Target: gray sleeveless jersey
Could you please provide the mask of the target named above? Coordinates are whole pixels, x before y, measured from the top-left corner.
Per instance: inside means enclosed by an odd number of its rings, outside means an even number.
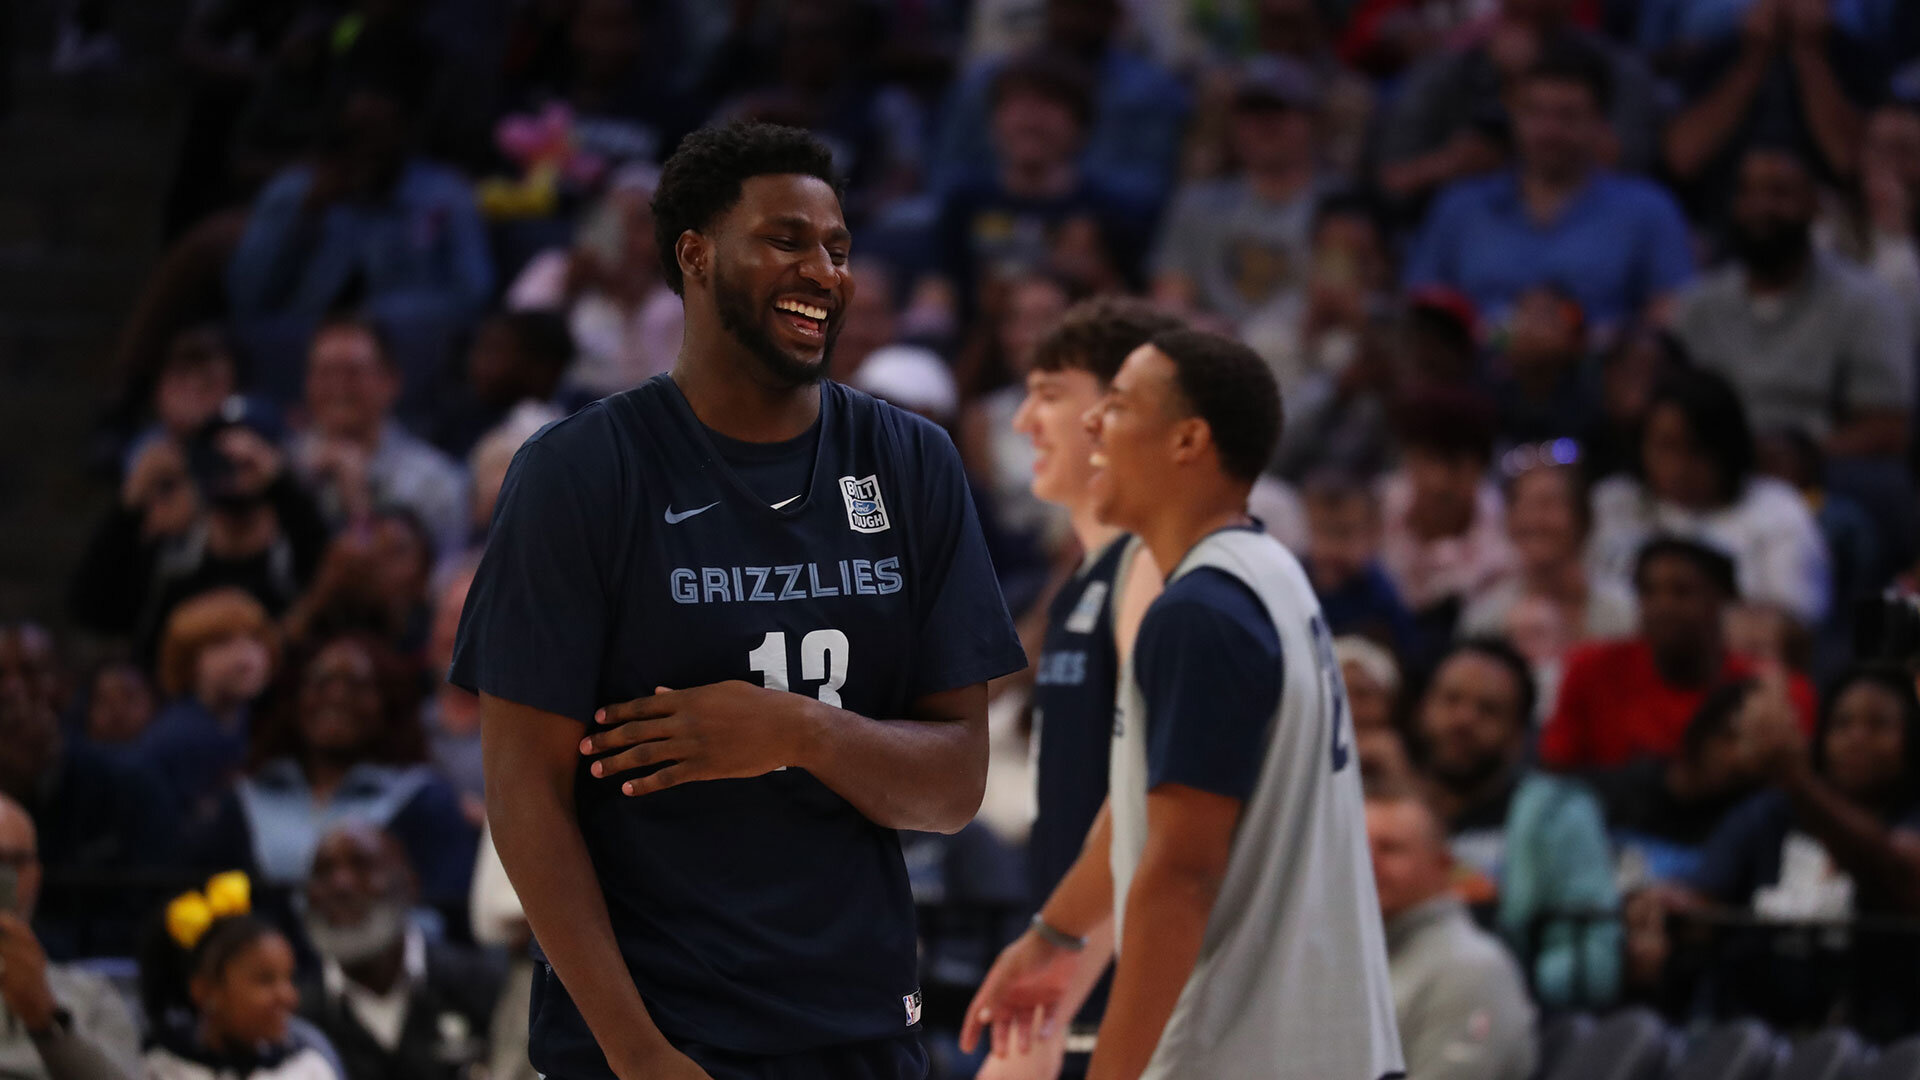
[[[1403,1073],[1379,907],[1370,864],[1358,762],[1353,755],[1343,684],[1319,604],[1299,563],[1282,545],[1263,533],[1228,529],[1198,543],[1168,580],[1207,566],[1239,578],[1260,599],[1275,627],[1283,656],[1283,690],[1254,792],[1242,811],[1223,884],[1211,914],[1198,960],[1142,1080],[1377,1080]],[[1124,933],[1126,898],[1146,843],[1148,778],[1145,702],[1129,661],[1123,668],[1111,761],[1112,864],[1117,940]],[[1205,716],[1153,717],[1155,723],[1207,723]]]

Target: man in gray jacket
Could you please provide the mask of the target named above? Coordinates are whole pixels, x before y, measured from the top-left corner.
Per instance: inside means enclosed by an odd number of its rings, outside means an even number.
[[[1535,1062],[1534,1011],[1518,967],[1499,940],[1476,926],[1450,886],[1453,865],[1446,834],[1433,810],[1411,792],[1368,793],[1366,816],[1376,885],[1386,923],[1389,974],[1408,1075],[1419,1080],[1526,1080]]]
[[[0,794],[0,876],[14,880],[11,898],[0,893],[0,1076],[12,1080],[133,1080],[140,1075],[137,1031],[129,1009],[106,980],[85,971],[50,963],[30,927],[41,875],[35,827],[30,815],[14,800]]]

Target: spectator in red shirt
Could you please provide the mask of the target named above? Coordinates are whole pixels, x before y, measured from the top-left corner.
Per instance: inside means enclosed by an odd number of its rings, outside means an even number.
[[[1641,756],[1668,758],[1679,750],[1687,725],[1709,692],[1718,685],[1756,675],[1756,662],[1727,650],[1721,622],[1729,605],[1737,598],[1734,566],[1726,555],[1697,541],[1661,536],[1644,545],[1637,558],[1634,579],[1640,610],[1640,636],[1581,648],[1569,656],[1558,703],[1541,739],[1540,757],[1548,767],[1567,771],[1619,767]],[[1814,708],[1812,689],[1804,676],[1794,675],[1789,688],[1804,727],[1811,732]]]

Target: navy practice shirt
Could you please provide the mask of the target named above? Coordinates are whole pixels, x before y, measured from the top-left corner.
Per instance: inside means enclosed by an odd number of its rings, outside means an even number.
[[[591,724],[595,708],[648,695],[656,685],[686,688],[738,678],[790,689],[874,718],[901,718],[915,699],[1017,671],[1025,660],[995,580],[956,451],[935,425],[834,383],[822,383],[820,431],[807,494],[778,511],[727,467],[675,383],[663,375],[542,429],[515,457],[463,619],[450,677],[455,684]],[[656,1024],[670,1037],[748,1053],[779,1054],[906,1033],[916,984],[914,911],[896,833],[874,824],[804,770],[788,769],[756,778],[693,783],[635,799],[619,794],[619,778],[593,779],[583,760],[575,781],[578,817],[624,958]],[[539,1071],[575,1080],[612,1074],[558,978],[543,968],[536,981],[529,1055]]]
[[[1035,906],[1042,905],[1076,860],[1107,796],[1118,665],[1111,611],[1116,579],[1129,538],[1122,535],[1107,545],[1060,590],[1052,601],[1032,699],[1037,749],[1036,772],[1037,815],[1028,840],[1029,879]],[[1109,983],[1103,977],[1076,1016],[1079,1024],[1096,1026],[1104,1012]]]
[[[1105,547],[1060,590],[1052,601],[1041,655],[1037,661],[1032,701],[1037,745],[1037,815],[1029,837],[1029,868],[1035,904],[1043,903],[1076,861],[1106,797],[1117,678],[1117,661],[1112,618],[1115,581],[1129,538],[1121,536]]]
[[[1149,789],[1172,783],[1244,801],[1252,795],[1265,760],[1268,735],[1279,705],[1283,678],[1281,644],[1263,604],[1243,582],[1218,568],[1200,567],[1171,582],[1145,613],[1134,651],[1135,674],[1146,703]]]

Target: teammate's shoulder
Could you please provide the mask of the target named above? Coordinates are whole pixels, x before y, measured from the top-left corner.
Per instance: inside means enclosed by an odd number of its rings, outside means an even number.
[[[1277,649],[1277,636],[1265,606],[1249,585],[1228,571],[1216,567],[1204,566],[1186,572],[1169,582],[1148,610],[1142,632],[1185,634],[1210,630],[1236,630]]]

